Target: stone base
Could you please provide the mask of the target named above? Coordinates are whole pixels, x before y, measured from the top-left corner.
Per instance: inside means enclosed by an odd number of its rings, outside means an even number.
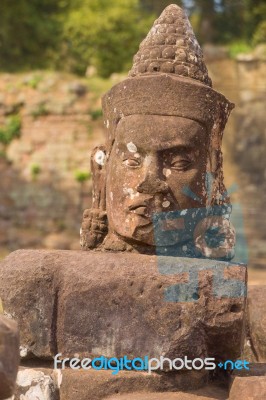
[[[225,380],[223,386],[216,381],[206,384],[203,388],[192,390],[176,390],[176,377],[169,378],[167,373],[163,374],[123,371],[115,376],[111,374],[111,371],[75,371],[68,369],[62,370],[56,370],[40,368],[21,368],[18,374],[15,394],[12,400],[31,399],[38,398],[44,400],[99,400],[103,399],[108,400],[240,400],[264,400],[266,397],[266,366],[261,364],[251,365],[250,371],[234,371],[231,377],[231,381],[230,390]],[[193,382],[196,383],[196,375]]]
[[[160,257],[134,254],[85,252],[77,251],[19,250],[9,255],[0,265],[0,291],[5,311],[19,323],[21,338],[21,355],[27,358],[52,359],[55,354],[60,353],[65,357],[122,357],[126,355],[130,359],[137,357],[167,357],[171,359],[180,358],[214,357],[218,360],[234,359],[240,356],[243,342],[243,326],[245,310],[245,297],[238,289],[244,287],[247,278],[245,267],[217,261],[167,257]]]
[[[12,395],[15,385],[16,378],[19,362],[19,336],[17,326],[17,324],[9,319],[0,314],[0,400],[5,399]]]
[[[251,376],[249,377],[236,377],[234,380],[230,390],[230,395],[229,400],[266,400],[266,377],[262,376]]]
[[[106,400],[228,400],[228,392],[224,389],[214,386],[208,386],[201,390],[193,392],[185,392],[151,393],[144,393],[138,392],[130,394],[121,395],[107,397]]]
[[[110,398],[118,399],[122,398],[143,399],[150,395],[152,399],[170,399],[174,394],[177,378],[173,376],[170,380],[166,373],[161,375],[153,373],[123,371],[115,376],[111,374],[111,371],[75,371],[67,369],[62,371],[58,370],[21,368],[18,374],[16,390],[14,400],[21,400],[21,396],[25,396],[25,399],[39,398],[45,400],[85,400],[98,400]],[[208,387],[203,389],[194,391],[195,395],[204,393],[209,396],[208,400],[217,399],[226,400],[227,391],[216,387],[211,389]],[[177,392],[173,398],[182,399],[181,394],[186,399],[192,398],[192,394],[188,394],[181,392]],[[195,374],[194,383],[198,380]],[[200,400],[206,397],[199,397]],[[182,377],[186,381],[187,377]],[[199,398],[195,397],[195,400]]]
[[[230,396],[229,400],[236,400],[240,399],[247,400],[262,400],[266,399],[266,363],[253,363],[249,365],[249,370],[234,370],[230,378]]]
[[[266,285],[257,285],[255,286],[250,286],[248,296],[248,335],[250,351],[247,355],[252,361],[262,362],[266,362],[266,300]]]

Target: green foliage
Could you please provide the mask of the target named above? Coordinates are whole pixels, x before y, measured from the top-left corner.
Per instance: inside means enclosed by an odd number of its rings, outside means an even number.
[[[152,23],[154,16],[147,16],[140,8],[138,0],[117,0],[113,3],[108,0],[84,0],[75,2],[67,17],[64,25],[65,61],[63,56],[64,64],[69,63],[71,70],[83,75],[88,65],[95,65],[100,76],[107,77],[114,72],[118,72],[129,67],[133,56],[137,49],[140,42],[145,36]]]
[[[40,168],[39,164],[35,163],[33,164],[32,164],[30,168],[31,172],[32,179],[35,180],[36,180],[36,179],[39,175],[41,172],[41,166]]]
[[[253,45],[255,46],[262,43],[266,43],[266,21],[262,21],[258,26],[254,34],[253,39]]]
[[[37,88],[39,84],[42,80],[43,79],[41,75],[36,75],[32,76],[29,80],[29,81],[25,82],[27,83],[25,84],[33,89],[37,89]]]
[[[244,41],[243,40],[241,41],[237,41],[230,43],[229,47],[228,45],[229,53],[230,57],[234,59],[238,54],[247,53],[251,51],[252,50],[251,46]]]
[[[95,76],[87,78],[87,82],[88,84],[89,90],[93,96],[95,96],[94,100],[96,100],[96,101],[101,97],[103,93],[107,92],[112,87],[114,83],[113,80],[109,79],[106,79],[98,76]]]
[[[20,136],[21,128],[21,119],[19,115],[13,115],[9,117],[8,117],[4,126],[0,127],[0,143],[7,145],[15,138],[17,138]]]
[[[244,16],[244,21],[245,37],[247,41],[251,41],[252,38],[255,34],[258,29],[260,29],[259,26],[264,22],[262,21],[266,21],[266,4],[265,0],[244,0],[245,7]]]
[[[169,2],[171,1],[167,0],[142,0],[141,3],[143,8],[149,12],[152,13],[154,12],[156,15],[160,15],[161,12],[170,4],[176,4],[184,8],[186,1],[178,0]]]
[[[77,182],[82,183],[83,183],[91,178],[91,173],[86,171],[78,170],[76,171],[75,172],[75,178]]]
[[[12,71],[23,69],[50,67],[54,55],[60,46],[60,34],[62,22],[62,16],[67,8],[67,2],[60,0],[34,0],[30,1],[24,0],[1,0],[0,9],[0,69]]]
[[[141,40],[145,37],[155,18],[171,2],[165,0],[32,0],[0,0],[0,70],[11,71],[45,68],[59,69],[80,74],[84,74],[89,65],[95,66],[100,76],[107,77],[114,72],[126,71],[130,68],[133,56],[136,51]],[[266,20],[266,0],[176,0],[172,2],[185,7],[189,15],[197,37],[201,43],[208,42],[220,43],[245,42],[254,45],[265,42]],[[37,76],[27,83],[31,88],[37,89],[40,77]]]
[[[32,117],[37,118],[41,116],[45,116],[49,114],[49,110],[47,109],[47,105],[45,101],[43,101],[38,104],[37,105],[31,112]]]
[[[95,109],[97,110],[92,110],[90,111],[90,115],[93,121],[97,120],[101,118],[102,118],[102,110],[100,109]]]
[[[7,158],[6,152],[4,150],[0,150],[0,159],[2,159],[6,160]]]

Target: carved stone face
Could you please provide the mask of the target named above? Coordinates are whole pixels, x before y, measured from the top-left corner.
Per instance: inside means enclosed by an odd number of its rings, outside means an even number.
[[[115,139],[107,166],[107,180],[106,185],[107,195],[107,212],[109,227],[109,232],[114,232],[125,238],[130,239],[150,245],[154,245],[153,224],[152,217],[154,213],[171,211],[205,206],[206,202],[205,178],[208,160],[209,136],[206,128],[196,121],[180,117],[151,115],[133,115],[121,119],[117,126],[115,134]],[[188,196],[187,189],[195,195]]]

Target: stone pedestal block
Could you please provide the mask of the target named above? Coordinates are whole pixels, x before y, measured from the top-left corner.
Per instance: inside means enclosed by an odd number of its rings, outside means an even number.
[[[183,258],[163,257],[133,254],[68,251],[20,250],[9,255],[0,265],[0,293],[6,311],[18,321],[21,333],[21,342],[24,356],[44,359],[51,358],[58,353],[62,353],[62,357],[97,357],[102,355],[106,357],[157,357],[179,358],[214,357],[218,360],[234,359],[240,356],[243,339],[243,323],[245,311],[245,301],[244,290],[246,279],[246,267],[218,261]]]
[[[254,354],[257,361],[262,362],[266,362],[266,286],[260,285],[249,287],[248,300],[248,310],[249,332],[251,348]]]
[[[16,391],[13,400],[36,400],[34,399],[48,400],[91,400],[118,399],[173,399],[194,399],[194,396],[199,396],[199,400],[207,399],[210,400],[214,399],[225,400],[227,397],[227,391],[216,386],[208,386],[188,393],[182,392],[176,392],[177,381],[181,379],[188,382],[191,378],[196,387],[200,381],[197,377],[197,373],[187,379],[187,373],[182,373],[183,377],[173,375],[169,380],[168,373],[159,374],[155,373],[148,374],[147,372],[122,371],[117,375],[112,375],[110,371],[74,371],[69,369],[59,370],[55,370],[43,368],[20,368],[17,379]]]
[[[233,382],[230,392],[229,400],[240,400],[238,399],[245,400],[264,400],[266,397],[266,376],[251,376],[249,377],[236,377]]]
[[[142,393],[138,392],[130,394],[120,395],[107,397],[106,400],[227,400],[228,398],[227,391],[218,387],[207,387],[202,390],[194,392],[185,392],[151,393]]]
[[[62,371],[62,383],[60,389],[60,400],[71,400],[76,397],[79,400],[96,400],[105,399],[110,396],[122,395],[134,392],[146,393],[157,392],[159,396],[161,392],[171,392],[181,387],[185,390],[192,387],[197,388],[202,386],[202,375],[197,372],[189,373],[173,374],[170,376],[166,373],[161,374],[144,372],[122,371],[116,375],[112,375],[110,371],[74,371],[69,369]]]
[[[7,398],[12,395],[15,384],[16,377],[19,363],[19,337],[17,325],[15,322],[5,317],[1,313],[0,318],[0,399],[2,400]]]

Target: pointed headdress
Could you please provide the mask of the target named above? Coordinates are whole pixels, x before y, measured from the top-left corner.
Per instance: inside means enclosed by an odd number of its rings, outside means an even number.
[[[186,14],[179,6],[173,4],[168,6],[154,24],[147,36],[140,45],[139,50],[135,56],[133,66],[127,79],[114,86],[108,93],[103,96],[103,110],[105,118],[105,123],[108,129],[109,144],[113,140],[117,123],[122,117],[135,114],[149,114],[179,116],[195,120],[218,132],[222,133],[230,112],[234,106],[221,94],[212,89],[212,83],[203,59],[203,55]]]

